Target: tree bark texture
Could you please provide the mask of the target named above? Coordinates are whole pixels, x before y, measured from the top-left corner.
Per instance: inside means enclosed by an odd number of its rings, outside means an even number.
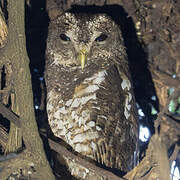
[[[25,10],[24,5],[24,0],[15,1],[9,0],[8,3],[8,27],[9,31],[8,38],[8,42],[6,46],[1,50],[1,55],[0,59],[4,64],[5,69],[8,67],[11,71],[11,75],[9,84],[7,84],[8,81],[6,80],[6,84],[12,86],[6,88],[2,93],[7,92],[7,93],[11,99],[11,109],[14,113],[18,115],[20,119],[21,129],[14,126],[14,124],[11,124],[11,129],[15,129],[11,132],[10,130],[9,138],[8,142],[11,142],[7,151],[16,151],[17,149],[12,147],[17,145],[14,142],[18,143],[17,142],[17,133],[22,133],[23,140],[26,149],[23,155],[19,161],[14,161],[14,163],[6,164],[7,166],[4,171],[0,172],[0,179],[5,179],[12,173],[19,170],[23,165],[25,169],[33,164],[34,168],[36,169],[36,173],[39,179],[54,179],[51,169],[45,155],[43,145],[41,139],[39,135],[37,126],[35,118],[31,82],[31,77],[29,67],[29,60],[26,51],[25,30],[25,26],[24,22],[25,16],[24,14]],[[22,141],[21,134],[18,138],[18,141]],[[6,71],[6,77],[10,74]],[[21,144],[16,146],[20,148]],[[1,163],[2,167],[5,164]],[[13,137],[15,140],[11,141]]]

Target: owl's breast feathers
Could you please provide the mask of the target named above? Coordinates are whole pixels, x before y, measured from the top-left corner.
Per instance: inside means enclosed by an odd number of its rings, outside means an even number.
[[[64,87],[60,87],[57,92],[54,87],[49,88],[47,96],[47,104],[48,120],[54,134],[62,139],[72,146],[74,150],[100,163],[110,167],[118,168],[124,171],[128,171],[132,166],[131,162],[137,145],[137,136],[138,132],[137,121],[134,108],[135,104],[131,84],[124,72],[120,73],[117,68],[114,66],[106,70],[102,70],[93,74],[92,76],[86,78],[73,88],[69,85],[72,96],[68,99],[63,97]],[[64,86],[67,88],[68,85]]]

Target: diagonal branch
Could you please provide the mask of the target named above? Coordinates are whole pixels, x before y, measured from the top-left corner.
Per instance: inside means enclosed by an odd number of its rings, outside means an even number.
[[[18,127],[20,128],[21,126],[20,127],[20,122],[19,117],[10,110],[4,105],[0,102],[0,114],[2,114],[2,116],[9,120],[13,123]]]

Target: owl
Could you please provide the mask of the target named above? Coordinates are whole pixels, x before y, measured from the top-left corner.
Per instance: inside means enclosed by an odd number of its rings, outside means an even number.
[[[72,147],[74,151],[91,160],[108,167],[117,168],[125,172],[129,171],[134,166],[134,158],[137,152],[138,132],[138,122],[136,114],[134,95],[129,70],[126,51],[124,45],[120,27],[115,23],[111,17],[105,14],[85,14],[66,12],[50,22],[48,32],[46,55],[46,60],[45,77],[47,92],[47,107],[48,121],[51,129],[54,135],[62,139]]]

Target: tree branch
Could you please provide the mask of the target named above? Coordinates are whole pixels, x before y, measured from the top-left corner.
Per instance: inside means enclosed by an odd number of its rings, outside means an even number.
[[[21,126],[20,127],[20,122],[19,117],[10,110],[11,109],[5,108],[7,107],[0,102],[0,114],[4,115],[2,116],[9,120],[13,123],[18,127],[20,128]]]
[[[13,1],[15,0],[7,0],[8,10],[8,25],[9,31],[8,38],[8,42],[2,50],[3,54],[4,55],[0,54],[0,59],[6,64],[10,64],[12,68],[13,75],[11,84],[13,87],[13,95],[11,94],[12,109],[19,117],[19,121],[17,121],[17,116],[12,113],[8,113],[10,115],[7,115],[7,110],[4,106],[0,106],[2,114],[12,120],[16,125],[20,125],[21,128],[17,128],[17,126],[11,126],[16,130],[11,132],[11,127],[10,130],[9,138],[8,142],[9,146],[7,147],[12,147],[16,146],[17,137],[15,133],[18,133],[20,138],[19,139],[22,143],[21,131],[23,136],[23,140],[26,148],[26,152],[24,155],[27,157],[21,157],[23,162],[23,158],[30,162],[33,162],[36,168],[36,172],[34,174],[40,173],[41,175],[40,179],[47,179],[51,180],[54,179],[54,176],[45,155],[43,144],[38,132],[38,130],[35,118],[33,99],[31,81],[31,76],[29,68],[29,61],[26,50],[25,27],[25,1],[23,0]],[[11,173],[18,169],[23,169],[22,165],[17,163],[12,166]]]

